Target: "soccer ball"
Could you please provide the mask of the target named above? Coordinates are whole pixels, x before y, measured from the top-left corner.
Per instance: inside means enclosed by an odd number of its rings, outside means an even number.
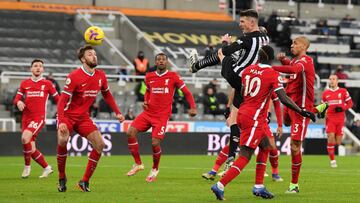
[[[84,38],[87,43],[95,46],[96,45],[100,45],[102,43],[105,36],[103,31],[100,27],[94,26],[88,27],[84,34]]]

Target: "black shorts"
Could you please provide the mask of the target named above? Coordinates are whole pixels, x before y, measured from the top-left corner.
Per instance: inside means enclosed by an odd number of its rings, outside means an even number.
[[[231,56],[227,56],[223,59],[222,64],[221,74],[231,86],[233,88],[239,91],[241,90],[241,80],[240,76],[235,73],[233,69],[233,64],[234,66],[235,62]]]
[[[241,91],[235,89],[235,92],[233,100],[233,106],[237,108],[238,110],[240,105],[243,101],[243,98],[241,94]]]

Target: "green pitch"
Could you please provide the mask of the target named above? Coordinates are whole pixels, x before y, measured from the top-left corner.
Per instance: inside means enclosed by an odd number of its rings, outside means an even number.
[[[42,169],[32,160],[32,175],[27,179],[21,179],[20,176],[23,169],[23,157],[0,157],[0,202],[29,202],[33,203],[46,202],[148,202],[217,202],[210,188],[216,181],[208,181],[201,178],[201,174],[211,169],[216,156],[177,156],[163,155],[160,164],[160,171],[157,182],[147,183],[145,179],[152,165],[152,156],[142,156],[146,168],[131,178],[125,175],[132,165],[132,158],[128,156],[122,156],[102,157],[95,173],[90,183],[91,193],[82,193],[74,186],[82,177],[87,161],[87,157],[68,157],[67,168],[68,181],[66,194],[57,192],[57,171],[46,179],[38,179]],[[280,167],[280,174],[286,181],[279,183],[273,182],[270,177],[265,178],[265,184],[269,190],[275,194],[275,198],[271,200],[266,200],[253,196],[251,192],[254,182],[255,166],[254,157],[245,170],[231,183],[226,187],[225,196],[228,202],[256,202],[261,201],[284,202],[359,202],[360,189],[360,157],[337,157],[339,167],[335,169],[330,168],[328,156],[303,156],[303,165],[300,176],[300,194],[284,194],[290,180],[290,156],[281,156],[279,161]],[[50,163],[56,171],[56,157],[46,157]],[[267,172],[271,174],[269,167]]]

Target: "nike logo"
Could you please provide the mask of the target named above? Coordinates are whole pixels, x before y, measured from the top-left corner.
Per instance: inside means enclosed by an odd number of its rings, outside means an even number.
[[[327,96],[325,97],[328,98],[331,96],[329,95]]]
[[[30,89],[32,87],[26,87],[23,89]]]
[[[156,81],[151,81],[149,82],[150,84],[154,82]]]
[[[81,85],[83,88],[86,84],[87,83]]]

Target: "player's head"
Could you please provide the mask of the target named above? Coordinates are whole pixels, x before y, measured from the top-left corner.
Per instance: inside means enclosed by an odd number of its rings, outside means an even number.
[[[258,55],[258,62],[264,64],[268,64],[270,65],[274,59],[274,51],[272,47],[268,45],[264,45],[266,46],[262,46],[259,50]]]
[[[30,69],[33,75],[33,76],[37,77],[41,75],[44,71],[44,69],[43,64],[44,64],[43,60],[39,59],[35,59],[31,62],[31,66]]]
[[[294,56],[300,56],[306,54],[306,52],[310,45],[310,41],[304,36],[299,36],[294,39],[292,44],[291,47],[291,51]]]
[[[155,65],[157,69],[162,70],[166,69],[167,67],[167,55],[164,53],[158,53],[155,57]]]
[[[254,9],[249,9],[240,12],[240,19],[239,26],[241,30],[245,33],[249,33],[254,31],[258,29],[258,19],[259,17],[257,11]]]
[[[329,87],[332,88],[337,88],[338,86],[338,79],[337,75],[333,74],[329,76]]]
[[[96,52],[93,48],[93,47],[89,45],[86,45],[78,49],[78,58],[81,62],[82,64],[87,66],[91,68],[95,68],[98,64],[97,63],[97,57]]]

